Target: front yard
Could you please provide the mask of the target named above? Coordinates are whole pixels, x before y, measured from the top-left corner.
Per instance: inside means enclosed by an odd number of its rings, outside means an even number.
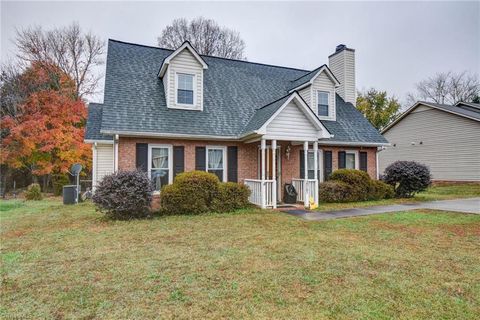
[[[436,211],[416,211],[321,222],[306,222],[278,212],[249,210],[241,213],[197,216],[176,216],[126,222],[107,221],[89,204],[65,207],[57,200],[46,200],[39,202],[1,201],[1,271],[2,281],[0,318],[137,318],[255,318],[317,318],[430,318],[475,319],[480,311],[480,216]]]

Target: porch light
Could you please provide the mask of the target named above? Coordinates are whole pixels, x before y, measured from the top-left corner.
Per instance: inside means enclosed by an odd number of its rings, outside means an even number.
[[[291,148],[290,145],[287,145],[285,152],[287,159],[288,161],[290,157]]]

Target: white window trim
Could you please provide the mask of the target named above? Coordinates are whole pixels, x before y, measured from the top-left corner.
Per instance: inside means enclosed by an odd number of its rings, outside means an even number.
[[[332,119],[332,113],[330,101],[330,94],[332,94],[328,91],[322,90],[316,90],[316,104],[317,116],[321,119]],[[319,103],[319,94],[322,93],[326,93],[327,95],[327,108],[328,114],[327,116],[321,115],[320,116],[318,107]]]
[[[348,154],[354,154],[355,156],[355,168],[353,169],[359,170],[359,151],[355,150],[345,150],[345,153]],[[346,159],[345,161],[345,168],[346,166]]]
[[[168,168],[169,172],[168,183],[171,184],[173,183],[173,146],[168,144],[149,144],[148,147],[148,167],[147,165],[148,178],[151,179],[151,175],[152,165],[151,167],[152,159],[152,149],[155,148],[167,148],[168,150]],[[161,192],[156,190],[153,194],[158,194]]]
[[[177,70],[176,72],[175,70],[175,91],[174,96],[175,108],[182,109],[194,110],[198,110],[202,109],[197,106],[197,96],[196,98],[197,90],[196,91],[197,83],[197,74],[186,71]],[[178,103],[178,78],[179,74],[182,74],[194,76],[193,77],[192,83],[193,87],[193,104],[184,104]]]
[[[211,150],[222,150],[223,158],[222,160],[223,178],[222,182],[227,182],[227,147],[225,146],[216,146],[212,145],[210,146],[206,146],[206,159],[205,168],[206,172],[209,172],[208,163],[208,151]]]

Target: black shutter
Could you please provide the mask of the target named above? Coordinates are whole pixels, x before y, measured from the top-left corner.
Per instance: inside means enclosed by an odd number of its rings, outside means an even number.
[[[238,182],[238,150],[237,146],[228,146],[227,149],[227,171],[228,169],[227,176],[227,181],[232,182]]]
[[[305,163],[304,150],[299,150],[300,154],[299,158],[300,160],[300,179],[304,179],[305,175]]]
[[[367,152],[360,152],[360,170],[365,171],[366,173],[367,169]]]
[[[147,172],[148,168],[148,144],[144,143],[137,143],[136,146],[136,169],[144,172]]]
[[[324,180],[328,180],[328,179],[332,172],[332,151],[324,151],[324,173]]]
[[[174,177],[178,174],[184,172],[184,146],[174,146],[173,149],[173,171]]]
[[[339,169],[343,169],[346,168],[346,152],[344,151],[339,151],[338,154],[338,167]]]
[[[206,171],[206,147],[196,147],[195,150],[195,156],[196,168],[194,169],[201,171]]]

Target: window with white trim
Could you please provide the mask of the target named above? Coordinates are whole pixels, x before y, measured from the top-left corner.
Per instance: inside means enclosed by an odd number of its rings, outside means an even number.
[[[194,106],[194,82],[195,76],[191,74],[181,73],[177,73],[177,98],[176,100],[177,104],[190,105]]]
[[[357,153],[354,151],[346,151],[345,162],[345,168],[348,169],[358,169],[357,160]]]
[[[155,188],[155,191],[159,191],[165,185],[172,183],[173,177],[173,173],[172,166],[173,162],[172,155],[172,147],[169,145],[149,145],[148,154],[148,173],[151,178]]]
[[[317,112],[318,116],[323,116],[328,117],[329,115],[329,92],[323,91],[317,91]]]
[[[207,172],[213,173],[218,177],[220,181],[226,181],[226,147],[207,147],[206,158],[206,168]]]

